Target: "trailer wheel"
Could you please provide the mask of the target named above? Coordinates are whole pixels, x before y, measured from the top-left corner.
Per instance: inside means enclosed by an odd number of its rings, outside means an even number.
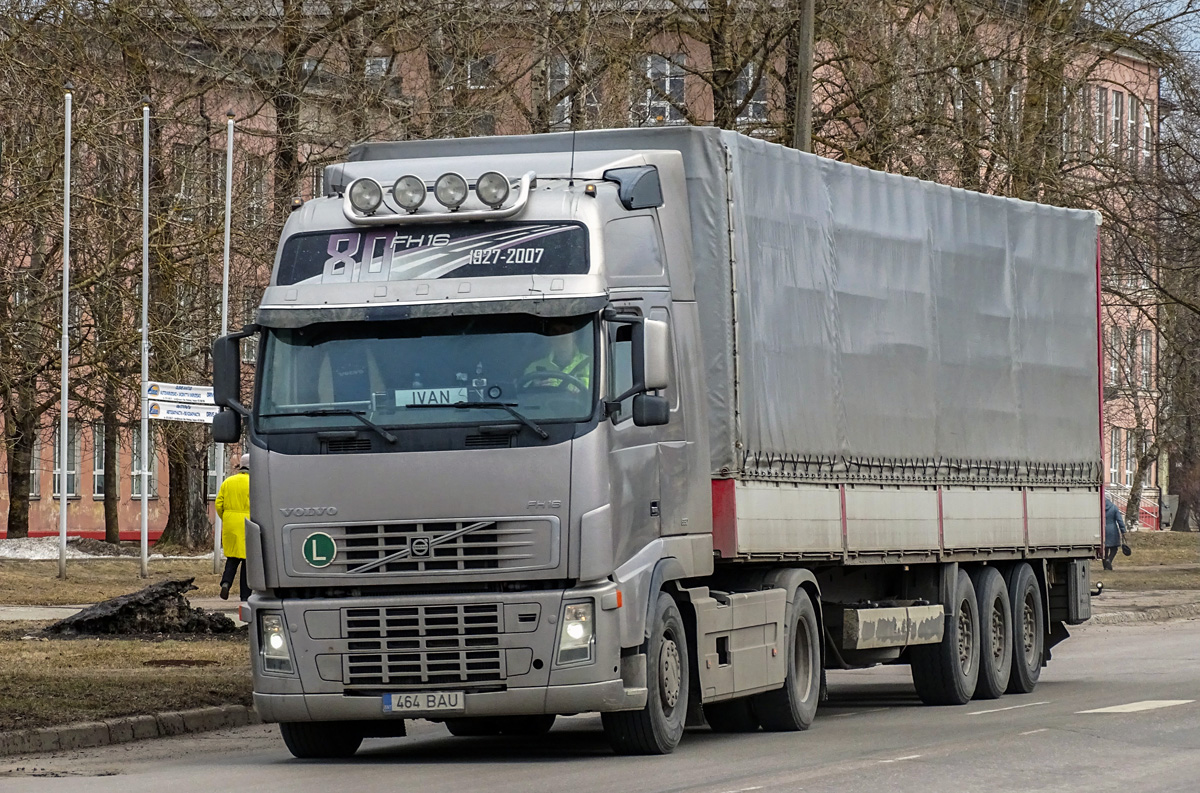
[[[648,693],[647,704],[642,710],[602,713],[602,725],[609,743],[617,754],[668,754],[677,746],[683,734],[689,699],[689,658],[686,632],[678,607],[669,595],[660,592],[656,601],[650,636],[647,645],[647,667],[646,674]]]
[[[801,588],[796,591],[785,636],[787,643],[787,674],[782,688],[753,696],[753,710],[766,731],[795,731],[808,729],[814,719],[820,697],[822,669],[819,632],[815,608],[807,592]]]
[[[1024,562],[1015,566],[1009,576],[1008,587],[1013,616],[1013,639],[1012,670],[1007,686],[1007,693],[1021,694],[1032,692],[1038,683],[1043,662],[1045,634],[1043,602],[1039,584],[1030,566]]]
[[[1001,574],[993,566],[978,567],[971,576],[976,591],[980,618],[980,668],[974,695],[974,699],[996,699],[1004,694],[1012,671],[1013,641],[1012,614],[1007,586]]]
[[[744,697],[724,701],[706,704],[703,707],[705,718],[713,732],[720,733],[744,733],[757,731],[759,727],[759,722],[753,710],[750,698]]]
[[[919,697],[927,705],[961,705],[969,702],[976,688],[979,672],[979,630],[978,605],[973,585],[967,573],[960,569],[954,596],[954,615],[947,618],[942,642],[912,646],[909,651],[912,678]]]
[[[353,756],[361,745],[363,738],[362,732],[354,725],[332,722],[280,722],[280,731],[285,744],[294,757],[302,759],[323,759],[346,758]]]

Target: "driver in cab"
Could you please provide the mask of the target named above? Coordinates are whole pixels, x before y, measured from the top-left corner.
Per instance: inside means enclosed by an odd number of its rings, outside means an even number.
[[[590,389],[592,362],[592,355],[580,348],[577,342],[575,327],[571,323],[550,321],[547,328],[551,351],[544,357],[536,360],[529,364],[525,371],[525,382],[531,385],[558,388],[564,388],[572,393],[581,393],[580,384],[586,389]],[[560,373],[568,377],[553,377],[554,373]],[[546,373],[545,377],[537,377],[538,373]]]

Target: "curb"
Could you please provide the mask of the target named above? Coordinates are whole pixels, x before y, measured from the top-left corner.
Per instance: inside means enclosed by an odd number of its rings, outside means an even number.
[[[252,707],[241,705],[224,705],[181,711],[118,718],[53,727],[5,732],[0,732],[0,756],[30,753],[45,753],[112,745],[150,738],[164,737],[258,724],[260,719]]]
[[[1105,625],[1124,624],[1138,622],[1158,622],[1170,620],[1191,618],[1200,616],[1200,603],[1189,603],[1169,606],[1151,608],[1141,611],[1120,611],[1096,614],[1083,624],[1088,625]]]

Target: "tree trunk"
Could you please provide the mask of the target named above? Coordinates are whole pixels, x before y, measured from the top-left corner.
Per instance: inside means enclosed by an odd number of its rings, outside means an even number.
[[[176,544],[192,549],[207,547],[212,542],[212,528],[208,521],[207,506],[204,495],[207,469],[207,451],[202,432],[190,426],[172,427],[164,431],[168,461],[167,467],[171,494],[166,525],[159,541],[167,544]]]
[[[31,458],[36,436],[34,427],[28,422],[22,422],[10,411],[6,411],[5,424],[8,474],[9,508],[7,526],[7,537],[11,539],[28,537],[30,502],[29,504]]]
[[[103,484],[105,494],[103,507],[106,541],[115,544],[119,542],[119,528],[120,477],[118,469],[119,435],[119,422],[117,414],[117,394],[111,386],[105,392],[102,412],[104,445],[103,462],[104,467]]]

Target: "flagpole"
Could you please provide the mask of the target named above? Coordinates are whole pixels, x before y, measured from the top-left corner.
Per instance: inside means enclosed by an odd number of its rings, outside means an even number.
[[[143,96],[142,205],[142,286],[141,323],[141,373],[140,464],[140,576],[148,579],[148,479],[149,461],[147,388],[149,343],[148,337],[149,263],[149,189],[150,167],[150,96]]]
[[[71,158],[72,140],[72,83],[68,81],[64,86],[65,115],[64,138],[64,195],[62,301],[62,319],[60,384],[59,447],[59,474],[58,481],[59,503],[59,578],[66,579],[67,501],[68,397],[69,327],[70,249]]]

